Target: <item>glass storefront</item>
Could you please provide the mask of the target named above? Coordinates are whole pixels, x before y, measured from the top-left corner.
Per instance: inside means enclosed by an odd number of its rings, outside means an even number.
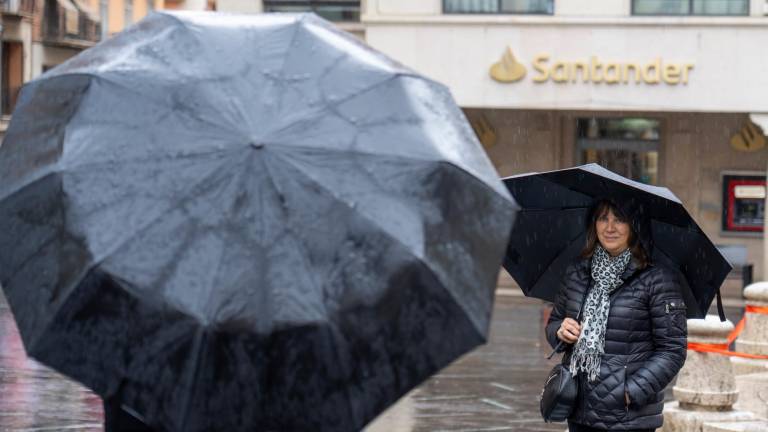
[[[576,142],[581,163],[597,163],[610,170],[634,180],[653,185],[658,184],[659,160],[658,153],[660,145],[659,120],[644,118],[607,118],[591,117],[589,118],[578,118],[576,127],[577,135]]]

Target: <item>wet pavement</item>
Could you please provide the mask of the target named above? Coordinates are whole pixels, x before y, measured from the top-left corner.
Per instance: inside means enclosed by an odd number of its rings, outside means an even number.
[[[547,424],[542,421],[538,409],[538,396],[547,373],[557,360],[548,361],[543,358],[552,350],[543,338],[544,309],[541,301],[514,296],[497,295],[489,343],[458,360],[415,390],[370,425],[366,432],[411,431],[415,432],[436,431],[518,431],[522,432],[541,431],[565,431],[564,424]]]
[[[101,399],[81,386],[46,367],[26,357],[16,326],[4,298],[0,292],[0,432],[32,432],[65,431],[94,432],[103,430]]]
[[[480,431],[564,431],[563,424],[546,424],[539,418],[537,398],[547,372],[556,361],[543,359],[550,349],[542,337],[545,309],[540,301],[517,296],[497,295],[489,343],[458,360],[414,390],[370,425],[365,432]],[[4,298],[0,295],[0,432],[28,432],[61,431],[93,432],[102,430],[103,415],[100,399],[80,385],[26,357],[16,327]],[[728,310],[728,317],[735,322],[740,318],[738,309]]]

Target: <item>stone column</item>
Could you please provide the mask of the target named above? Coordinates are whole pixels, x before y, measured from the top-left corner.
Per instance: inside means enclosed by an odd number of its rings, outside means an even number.
[[[733,410],[733,405],[739,398],[731,363],[729,357],[711,353],[704,353],[688,350],[686,363],[679,373],[673,391],[673,396],[678,401],[665,404],[663,432],[702,432],[705,424],[724,422],[735,423],[755,420],[755,416],[749,412]],[[709,344],[726,344],[728,335],[734,327],[730,321],[720,322],[718,317],[711,315],[703,319],[688,320],[688,341]]]

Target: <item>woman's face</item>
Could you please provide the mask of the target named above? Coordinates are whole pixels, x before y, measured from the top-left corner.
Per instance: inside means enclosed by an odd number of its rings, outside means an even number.
[[[597,218],[595,227],[599,243],[609,253],[614,257],[629,247],[630,225],[625,221],[617,218],[610,209]]]

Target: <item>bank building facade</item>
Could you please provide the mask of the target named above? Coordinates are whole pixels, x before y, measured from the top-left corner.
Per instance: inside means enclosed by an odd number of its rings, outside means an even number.
[[[737,269],[726,284],[725,295],[739,296],[743,278],[765,279],[764,242],[765,181],[768,152],[764,131],[768,131],[768,7],[765,0],[369,0],[363,3],[361,18],[367,43],[415,70],[447,85],[467,116],[500,176],[556,169],[594,161],[635,180],[670,187]]]

